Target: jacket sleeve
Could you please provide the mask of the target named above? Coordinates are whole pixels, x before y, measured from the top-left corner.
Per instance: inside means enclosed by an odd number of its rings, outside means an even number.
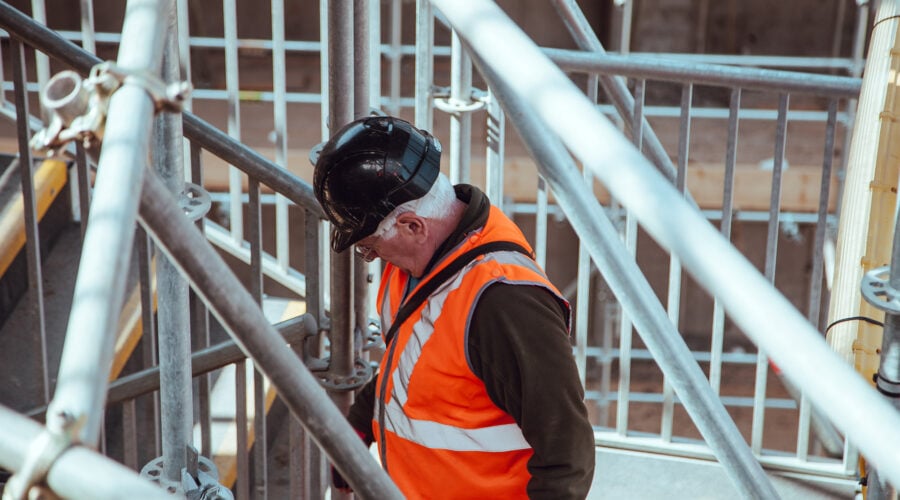
[[[531,476],[527,489],[530,498],[563,499],[586,498],[593,478],[595,451],[593,432],[584,403],[584,393],[572,354],[563,307],[549,291],[540,287],[499,283],[490,286],[477,302],[470,325],[467,347],[470,365],[477,376],[483,380],[488,394],[494,403],[514,418],[534,452],[527,465]]]
[[[349,410],[347,418],[352,427],[361,435],[366,445],[370,445],[374,441],[373,424],[375,401],[375,390],[377,377],[373,377],[355,396],[354,401]]]

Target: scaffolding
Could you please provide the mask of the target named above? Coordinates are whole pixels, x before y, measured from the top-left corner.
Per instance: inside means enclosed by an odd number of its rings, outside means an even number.
[[[172,493],[264,498],[270,494],[268,413],[274,393],[290,412],[289,433],[291,498],[322,498],[333,463],[362,498],[400,498],[400,493],[344,419],[354,391],[371,376],[370,353],[379,347],[370,291],[378,269],[353,256],[328,252],[325,219],[308,183],[298,176],[288,139],[289,104],[319,104],[321,139],[351,120],[375,112],[412,112],[416,126],[433,129],[435,108],[449,120],[448,171],[452,181],[481,184],[494,202],[512,216],[532,218],[537,260],[552,266],[551,217],[563,218],[580,242],[569,294],[575,297],[574,353],[595,417],[596,445],[718,461],[743,498],[778,498],[766,469],[854,481],[860,452],[888,485],[900,485],[900,417],[892,406],[823,341],[822,306],[827,300],[827,249],[839,217],[843,156],[834,146],[852,134],[869,3],[860,1],[852,57],[816,63],[848,72],[843,76],[722,65],[714,58],[628,54],[632,1],[621,2],[621,51],[607,54],[574,0],[552,2],[580,50],[540,48],[499,8],[488,0],[415,0],[415,45],[402,45],[401,1],[389,1],[389,43],[382,45],[380,2],[320,0],[318,41],[286,40],[284,0],[271,0],[272,40],[239,39],[236,0],[223,2],[223,39],[190,36],[187,1],[128,0],[122,34],[94,33],[91,1],[81,1],[82,32],[47,29],[41,1],[33,2],[33,18],[0,2],[0,25],[9,35],[13,102],[3,97],[2,115],[15,120],[24,200],[32,331],[41,362],[36,371],[38,402],[22,413],[44,420],[44,427],[0,406],[0,466],[14,472],[3,495],[21,499],[31,487],[46,487],[67,498],[115,498],[125,490],[150,499]],[[31,137],[73,160],[84,244],[55,388],[48,359]],[[820,125],[821,162],[814,210],[783,210],[782,190],[789,171],[788,123]],[[739,210],[738,124],[774,123],[767,209]],[[703,119],[725,121],[721,208],[711,209],[688,188],[692,126]],[[103,123],[74,132],[95,101],[69,116],[56,112],[75,142],[48,135],[50,115],[31,116],[30,98],[62,81],[76,94],[109,88]],[[111,382],[120,314],[133,260],[138,261],[144,369]],[[779,240],[799,223],[813,233],[806,311],[802,312],[776,287]],[[235,472],[214,469],[211,398],[214,370],[234,364]],[[708,350],[692,349],[682,334],[683,270],[702,286],[713,304]],[[507,125],[514,127],[534,162],[534,204],[508,198]],[[273,111],[273,160],[242,144],[241,104],[248,100],[268,103]],[[188,98],[191,47],[221,48],[225,66],[225,89],[194,89]],[[321,93],[288,92],[285,55],[292,51],[320,54]],[[272,51],[272,91],[250,93],[240,87],[240,48]],[[664,305],[638,261],[639,227],[666,253],[668,279]],[[765,248],[761,270],[732,244],[732,223],[755,219],[765,223]],[[764,447],[767,416],[780,409],[797,413],[793,450]],[[302,299],[303,311],[280,323],[263,314],[272,283]],[[105,457],[104,412],[120,404],[124,418],[122,464]],[[754,369],[753,396],[723,395],[723,372],[732,364]],[[194,114],[191,99],[222,99],[227,109],[225,132]],[[647,359],[662,372],[661,392],[649,394],[632,388],[635,367]],[[659,412],[658,431],[631,428],[629,409],[649,402]],[[155,435],[139,439],[137,398],[158,392],[149,409]],[[203,187],[211,161],[227,167],[227,189],[208,194]],[[656,118],[678,119],[675,152],[650,124]],[[402,57],[415,56],[413,97],[401,97]],[[725,352],[728,331],[752,339],[756,353]],[[728,411],[732,408],[751,408],[748,441]],[[118,43],[118,60],[105,63],[95,55],[96,43]],[[812,68],[812,61],[775,57],[748,63]],[[435,85],[435,59],[449,58],[449,87]],[[727,97],[728,109],[696,104],[711,89]],[[246,262],[248,279],[239,280],[219,252]],[[233,340],[211,346],[211,315]],[[50,63],[70,66],[77,75],[51,81]],[[683,408],[699,436],[681,433],[676,414]],[[769,397],[769,374],[776,373],[788,397]],[[106,473],[101,484],[78,472],[87,466]],[[388,95],[381,96],[382,56],[387,60]],[[435,46],[437,30],[449,35],[450,46]],[[26,46],[36,52],[35,63],[26,62]],[[226,215],[205,214],[211,204]],[[894,4],[882,1],[882,16]],[[483,142],[472,127],[484,127]]]

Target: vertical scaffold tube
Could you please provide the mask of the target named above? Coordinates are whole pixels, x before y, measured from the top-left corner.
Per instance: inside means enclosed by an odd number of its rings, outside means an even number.
[[[180,486],[182,469],[186,467],[186,450],[191,441],[193,421],[192,387],[190,361],[191,350],[188,284],[168,259],[159,259],[157,267],[157,278],[160,384],[162,428],[163,478],[168,484]],[[183,137],[181,115],[164,112],[156,117],[154,149],[152,153],[154,168],[174,197],[179,197],[184,189]],[[180,78],[180,70],[177,31],[177,17],[173,7],[167,15],[167,33],[163,58],[162,76],[164,81],[171,82]]]
[[[98,443],[103,406],[112,360],[115,330],[124,294],[125,281],[130,260],[139,195],[148,156],[154,104],[147,91],[137,84],[126,82],[110,99],[103,148],[100,156],[93,197],[58,376],[58,384],[48,412],[48,421],[64,414],[87,419],[77,439],[91,447]],[[130,0],[127,4],[117,64],[124,70],[158,74],[162,55],[166,14],[170,9],[171,1],[143,0]]]

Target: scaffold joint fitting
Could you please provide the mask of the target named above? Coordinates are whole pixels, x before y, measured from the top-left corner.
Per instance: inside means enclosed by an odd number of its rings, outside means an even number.
[[[77,435],[86,420],[84,416],[78,417],[66,412],[57,415],[58,418],[48,419],[47,425],[31,444],[28,450],[20,470],[12,475],[4,488],[2,500],[23,500],[36,496],[42,498],[55,498],[54,494],[43,483],[50,469],[60,455],[74,444],[77,440]]]

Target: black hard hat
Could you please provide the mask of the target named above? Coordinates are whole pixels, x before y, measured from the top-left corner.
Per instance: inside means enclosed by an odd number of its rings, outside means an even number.
[[[331,244],[334,251],[340,252],[374,232],[382,220],[401,204],[425,196],[439,174],[441,150],[439,140],[398,117],[377,116],[356,120],[343,127],[323,146],[315,165],[314,182],[315,195],[333,225]]]

